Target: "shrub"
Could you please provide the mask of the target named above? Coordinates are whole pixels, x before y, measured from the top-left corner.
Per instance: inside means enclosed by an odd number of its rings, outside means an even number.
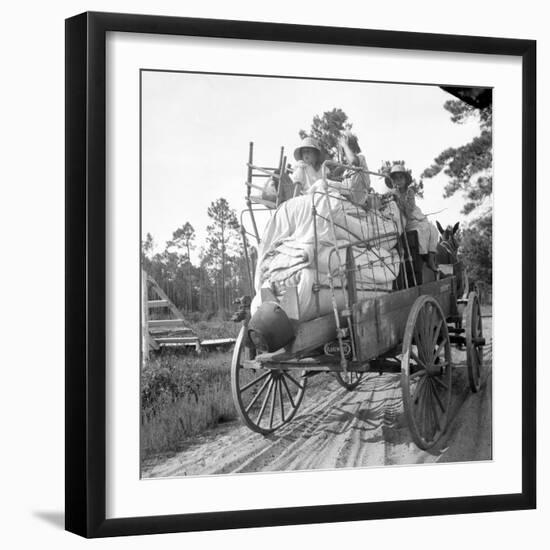
[[[141,444],[143,459],[154,453],[175,450],[189,437],[221,422],[236,418],[232,400],[230,382],[230,367],[231,353],[208,353],[201,356],[193,356],[177,354],[165,354],[147,362],[141,372]]]

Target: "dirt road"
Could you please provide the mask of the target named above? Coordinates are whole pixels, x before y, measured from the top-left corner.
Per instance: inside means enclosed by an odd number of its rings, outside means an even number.
[[[293,420],[274,434],[266,436],[254,433],[238,422],[231,422],[218,427],[189,442],[184,450],[167,459],[152,461],[145,466],[142,477],[168,477],[190,475],[207,475],[246,472],[318,469],[475,460],[491,459],[491,361],[492,355],[491,318],[484,318],[484,333],[488,342],[484,350],[484,367],[481,391],[474,395],[469,390],[464,352],[452,349],[455,369],[451,423],[446,435],[430,451],[422,451],[412,442],[403,413],[399,374],[369,373],[352,393],[341,388],[330,374],[322,374],[312,378],[299,411]]]

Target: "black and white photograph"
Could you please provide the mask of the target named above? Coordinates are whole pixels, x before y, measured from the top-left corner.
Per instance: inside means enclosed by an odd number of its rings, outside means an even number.
[[[101,549],[332,550],[378,549],[513,550],[548,539],[550,484],[545,468],[550,455],[550,380],[545,343],[548,328],[550,249],[550,185],[546,182],[545,159],[550,146],[550,35],[543,3],[527,0],[518,6],[468,0],[446,5],[434,0],[380,2],[258,1],[249,0],[60,2],[28,1],[3,5],[1,102],[3,279],[2,370],[2,546],[8,549],[81,550],[101,541]]]
[[[144,69],[140,71],[140,262],[141,345],[140,362],[140,474],[142,479],[490,461],[493,457],[492,358],[493,310],[493,114],[493,89],[440,83],[412,84],[396,79],[385,82]]]

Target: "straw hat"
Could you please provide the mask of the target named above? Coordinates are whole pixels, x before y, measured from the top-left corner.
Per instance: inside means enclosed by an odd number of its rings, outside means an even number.
[[[393,188],[393,183],[392,181],[394,174],[401,173],[405,174],[406,180],[406,185],[407,187],[411,184],[412,180],[411,174],[405,168],[404,164],[400,163],[396,163],[391,167],[389,178],[387,176],[384,181],[389,188]]]
[[[317,150],[322,159],[323,153],[321,147],[317,140],[311,137],[307,137],[302,140],[300,145],[294,150],[294,158],[298,161],[302,159],[302,151],[301,153],[302,148],[311,148]]]

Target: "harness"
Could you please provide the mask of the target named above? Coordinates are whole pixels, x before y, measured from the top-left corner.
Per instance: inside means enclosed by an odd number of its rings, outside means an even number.
[[[439,243],[442,248],[444,248],[447,253],[451,255],[455,254],[457,250],[457,247],[453,246],[448,240],[441,240]]]

